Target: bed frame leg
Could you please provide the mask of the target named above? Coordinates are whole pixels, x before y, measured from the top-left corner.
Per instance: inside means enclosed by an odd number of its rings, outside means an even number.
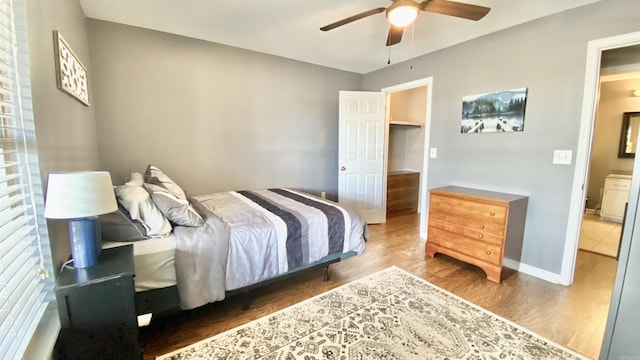
[[[244,311],[249,310],[251,303],[253,299],[253,295],[251,291],[248,291],[243,293],[242,310]]]
[[[324,281],[327,282],[329,281],[329,265],[325,265],[327,266],[324,266]]]

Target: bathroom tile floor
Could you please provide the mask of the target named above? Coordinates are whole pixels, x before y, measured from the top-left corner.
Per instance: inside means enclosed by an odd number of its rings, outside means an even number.
[[[617,255],[622,226],[618,223],[601,220],[598,215],[586,213],[583,217],[579,245],[579,249],[614,257],[618,256]]]

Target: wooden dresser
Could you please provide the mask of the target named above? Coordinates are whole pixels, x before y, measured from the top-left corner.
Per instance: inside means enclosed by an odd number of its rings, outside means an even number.
[[[428,236],[425,251],[428,256],[433,257],[438,252],[479,267],[485,271],[489,280],[500,283],[504,256],[518,262],[521,252],[528,197],[524,196],[459,187],[450,186],[430,190]]]
[[[396,171],[394,172],[389,172],[387,178],[387,214],[392,214],[402,212],[417,211],[419,192],[420,172],[400,171]]]

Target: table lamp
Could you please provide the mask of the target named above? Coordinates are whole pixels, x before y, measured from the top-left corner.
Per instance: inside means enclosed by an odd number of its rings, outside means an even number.
[[[114,212],[118,208],[109,172],[103,171],[86,171],[88,172],[49,173],[44,216],[50,219],[67,219],[74,268],[84,268],[92,266],[96,263],[101,250],[101,239],[98,215]]]

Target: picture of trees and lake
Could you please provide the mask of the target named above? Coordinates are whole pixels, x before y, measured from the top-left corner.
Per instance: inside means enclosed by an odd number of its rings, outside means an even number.
[[[463,97],[461,128],[461,133],[513,132],[520,132],[524,130],[524,117],[526,104],[527,88],[521,88],[477,95],[467,96]]]

